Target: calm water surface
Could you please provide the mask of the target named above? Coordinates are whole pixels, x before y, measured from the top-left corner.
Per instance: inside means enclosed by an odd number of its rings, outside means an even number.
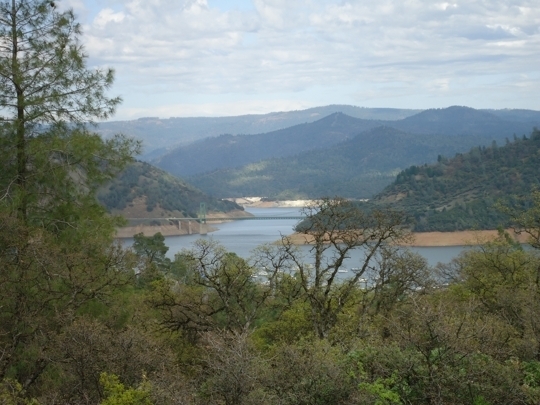
[[[178,252],[185,248],[190,248],[193,242],[200,238],[213,239],[223,245],[229,251],[231,251],[246,259],[256,247],[266,243],[271,243],[279,240],[281,235],[288,235],[292,233],[294,227],[299,221],[295,219],[280,219],[278,220],[244,220],[212,225],[220,229],[205,236],[197,235],[191,235],[167,237],[165,242],[169,248],[168,256],[172,258]],[[430,265],[435,265],[439,262],[446,263],[450,261],[467,247],[416,247],[411,249],[425,257]],[[246,211],[258,216],[292,217],[301,215],[300,209],[294,208],[246,208]],[[358,263],[362,256],[361,251],[354,251],[351,258],[344,264],[347,268],[358,267]],[[307,255],[310,246],[301,246]],[[126,240],[126,244],[130,244],[130,240]]]

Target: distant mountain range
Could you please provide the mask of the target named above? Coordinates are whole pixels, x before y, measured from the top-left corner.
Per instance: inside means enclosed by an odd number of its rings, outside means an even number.
[[[382,108],[367,108],[344,105],[329,105],[296,111],[246,115],[229,117],[173,117],[166,119],[155,117],[149,117],[128,121],[115,121],[100,123],[96,130],[106,138],[119,132],[143,141],[144,152],[140,159],[147,161],[157,158],[176,146],[186,144],[209,137],[214,137],[225,134],[237,135],[242,134],[258,134],[270,132],[294,126],[300,124],[313,122],[336,112],[341,112],[355,118],[374,120],[399,120],[419,112],[422,110]]]
[[[533,126],[540,124],[540,113],[527,116],[516,113],[513,119],[508,119],[513,116],[508,112],[500,115],[507,117],[504,119],[495,113],[464,107],[455,106],[443,109],[430,109],[419,113],[396,122],[387,124],[404,131],[412,133],[446,135],[450,136],[463,135],[467,135],[472,136],[477,135],[498,140],[502,140],[506,138],[512,138],[513,134],[522,135],[530,132]]]
[[[224,196],[258,195],[281,199],[314,198],[337,195],[349,198],[370,198],[394,180],[396,175],[404,168],[414,164],[436,161],[439,154],[452,155],[466,147],[478,144],[484,140],[477,136],[470,137],[462,136],[449,137],[407,133],[390,127],[381,126],[361,133],[353,138],[327,148],[314,150],[289,157],[266,160],[239,168],[219,170],[190,177],[189,181],[213,195]]]
[[[324,195],[338,195],[354,198],[369,198],[390,183],[399,171],[411,165],[418,165],[435,161],[439,155],[451,156],[479,145],[490,145],[492,141],[504,142],[515,134],[519,135],[528,134],[535,125],[540,125],[540,112],[517,110],[515,116],[503,109],[506,120],[493,113],[465,107],[452,107],[444,109],[427,110],[403,119],[391,121],[357,119],[338,112],[314,122],[264,134],[245,136],[224,136],[211,138],[175,149],[153,162],[158,166],[178,176],[185,177],[203,191],[221,197],[256,195],[277,198],[315,198]]]
[[[292,156],[304,152],[315,149],[324,149],[348,139],[364,131],[381,125],[379,121],[354,118],[342,113],[335,113],[312,123],[307,123],[263,134],[251,135],[225,135],[209,138],[177,148],[163,156],[151,162],[155,165],[169,172],[182,177],[229,168],[239,167],[266,159]]]

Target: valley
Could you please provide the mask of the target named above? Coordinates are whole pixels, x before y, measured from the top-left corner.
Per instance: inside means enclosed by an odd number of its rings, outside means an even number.
[[[540,112],[529,110],[477,110],[465,107],[453,107],[421,111],[364,109],[342,106],[328,106],[304,111],[253,117],[229,117],[227,122],[245,125],[245,131],[267,128],[261,123],[269,121],[283,125],[312,117],[308,122],[264,133],[237,135],[225,134],[198,139],[179,147],[173,146],[181,137],[171,137],[168,151],[152,159],[152,164],[140,162],[125,171],[121,177],[100,192],[99,197],[112,213],[129,218],[131,228],[122,230],[125,236],[151,224],[169,235],[199,231],[195,225],[188,230],[176,229],[163,218],[197,216],[203,204],[208,214],[222,217],[244,215],[243,207],[305,206],[307,201],[325,196],[341,196],[369,206],[388,206],[405,211],[408,216],[408,224],[415,233],[491,230],[508,225],[508,218],[495,206],[503,201],[515,208],[526,203],[526,192],[538,186],[538,134],[531,129],[540,125]],[[195,131],[196,127],[218,130],[220,120],[199,118],[185,130]],[[143,122],[148,128],[154,123],[156,131],[161,125],[158,121],[148,119]]]

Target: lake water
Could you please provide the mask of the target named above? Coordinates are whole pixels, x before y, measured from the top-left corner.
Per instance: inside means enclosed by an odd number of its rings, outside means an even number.
[[[193,242],[201,238],[213,239],[223,245],[227,250],[235,253],[242,257],[247,258],[256,247],[266,243],[271,243],[279,240],[281,235],[288,235],[292,233],[294,227],[299,221],[295,219],[280,219],[276,220],[243,220],[220,224],[211,225],[220,229],[216,232],[212,232],[205,236],[198,235],[191,235],[167,237],[165,242],[169,249],[168,256],[173,258],[175,254],[185,248],[190,248]],[[435,265],[439,262],[446,263],[450,261],[467,247],[457,246],[459,247],[415,247],[410,249],[425,257],[430,265]],[[300,209],[294,208],[246,208],[246,211],[256,216],[267,217],[271,216],[280,217],[292,217],[301,215]],[[362,251],[354,251],[349,259],[343,264],[347,268],[357,267],[362,255]],[[303,250],[307,253],[310,248],[309,246],[302,246]],[[130,240],[125,240],[128,245]]]

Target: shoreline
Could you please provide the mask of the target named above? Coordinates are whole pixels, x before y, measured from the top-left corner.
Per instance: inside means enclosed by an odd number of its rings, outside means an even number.
[[[435,247],[458,246],[474,246],[483,244],[487,242],[494,241],[499,235],[498,230],[483,230],[479,231],[465,231],[443,232],[429,232],[413,233],[413,241],[409,244],[404,244],[404,246],[419,247]],[[521,243],[526,243],[528,239],[528,235],[523,234],[519,235],[515,233],[510,228],[505,231],[508,232],[510,236]]]
[[[205,233],[200,233],[200,226],[197,222],[192,224],[192,229],[180,228],[175,225],[142,225],[122,227],[116,230],[115,239],[128,239],[133,238],[134,235],[141,233],[145,236],[152,236],[158,232],[165,236],[187,236],[196,234],[203,235],[218,230],[218,228],[208,225]]]
[[[216,231],[220,228],[213,226],[240,217],[248,217],[252,215],[244,211],[232,211],[226,214],[211,212],[207,214],[207,219],[218,218],[225,217],[220,221],[213,221],[212,224],[200,224],[197,220],[189,221],[169,221],[169,224],[152,225],[146,224],[133,225],[117,228],[115,236],[116,239],[127,239],[132,238],[136,234],[143,233],[144,236],[152,236],[159,232],[164,236],[185,236],[197,234],[202,235]],[[155,220],[160,221],[168,219],[156,217]]]
[[[480,231],[465,231],[443,232],[422,232],[412,233],[412,241],[407,243],[400,244],[401,246],[416,247],[441,247],[464,246],[470,246],[479,245],[496,239],[498,235],[498,230],[482,230]],[[300,245],[312,243],[306,235],[296,233],[288,236],[291,240],[293,244]],[[511,230],[506,230],[512,237],[521,243],[527,243],[527,235],[522,234],[518,235]]]
[[[426,232],[412,233],[412,242],[401,244],[401,246],[414,247],[442,247],[465,246],[476,246],[496,239],[498,235],[498,230],[484,230],[480,231],[466,231],[444,232]],[[163,225],[161,226],[137,226],[121,228],[117,230],[116,239],[128,239],[141,232],[146,236],[151,236],[158,232],[165,236],[187,236],[197,234],[204,235],[199,232],[198,225],[196,231],[190,233],[185,229],[179,229],[173,225]],[[311,244],[309,238],[305,235],[295,233],[288,236],[293,244],[298,245]],[[527,234],[516,235],[512,230],[507,230],[512,237],[521,243],[527,243]],[[207,233],[215,232],[218,228],[207,225]]]
[[[418,247],[437,247],[470,246],[479,245],[496,239],[498,235],[498,230],[468,230],[462,231],[442,232],[438,231],[430,232],[412,232],[412,241],[400,244],[401,246]],[[125,239],[132,238],[135,234],[142,233],[146,236],[151,236],[158,232],[165,236],[184,236],[197,234],[204,235],[220,229],[206,223],[206,229],[201,233],[200,224],[194,221],[188,228],[186,224],[154,225],[140,225],[118,228],[115,237],[117,239]],[[245,207],[264,208],[302,208],[314,203],[314,200],[300,200],[262,201],[262,197],[229,198],[228,199]],[[295,245],[310,244],[309,238],[301,234],[294,233],[288,236]],[[505,230],[516,240],[521,243],[527,243],[529,236],[524,234],[518,235],[510,229]],[[246,215],[245,211],[227,213],[232,219]],[[214,216],[212,212],[208,217]]]

